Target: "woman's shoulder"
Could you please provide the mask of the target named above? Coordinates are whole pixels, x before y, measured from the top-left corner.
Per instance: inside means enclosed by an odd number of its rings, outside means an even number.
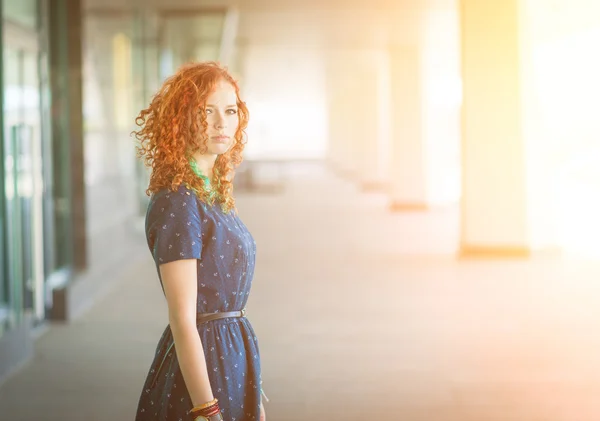
[[[175,190],[166,187],[160,189],[154,193],[152,195],[149,202],[147,214],[149,216],[153,214],[160,213],[167,211],[172,212],[181,212],[188,213],[193,212],[195,213],[199,211],[198,198],[193,190],[182,184]]]
[[[167,203],[171,203],[181,201],[187,201],[191,199],[196,199],[196,195],[194,191],[183,184],[180,184],[175,191],[168,187],[164,187],[153,193],[150,198],[150,203],[163,202]]]

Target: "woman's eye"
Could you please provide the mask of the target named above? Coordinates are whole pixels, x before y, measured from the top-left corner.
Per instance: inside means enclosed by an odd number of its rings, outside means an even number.
[[[237,109],[228,109],[230,110],[226,110],[226,113],[230,115],[238,114],[237,113]],[[208,108],[204,110],[206,115],[213,114],[214,109]]]

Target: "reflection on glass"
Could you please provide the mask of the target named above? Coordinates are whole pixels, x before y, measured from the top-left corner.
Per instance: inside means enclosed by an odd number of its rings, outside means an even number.
[[[161,77],[166,78],[180,66],[189,61],[197,61],[218,60],[225,19],[225,13],[200,14],[182,17],[178,16],[165,16],[165,31],[162,43],[163,50],[161,56]]]
[[[43,289],[43,267],[35,262],[42,262],[42,229],[41,218],[35,218],[41,211],[41,187],[40,102],[36,49],[9,43],[5,45],[3,54],[4,84],[4,164],[5,168],[4,179],[5,194],[4,203],[6,233],[7,257],[2,300],[10,325],[14,325],[20,321],[24,309],[34,309],[36,305],[36,290]],[[43,317],[43,306],[38,306],[37,317]]]
[[[36,29],[37,21],[37,0],[3,0],[2,4],[3,18],[7,19],[31,29]]]

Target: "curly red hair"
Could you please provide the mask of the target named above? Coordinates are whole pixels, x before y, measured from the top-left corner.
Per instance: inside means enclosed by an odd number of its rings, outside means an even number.
[[[133,132],[138,141],[137,154],[151,170],[150,181],[146,194],[150,195],[164,188],[169,188],[174,191],[182,184],[195,191],[199,198],[212,205],[216,200],[225,212],[235,209],[235,200],[233,196],[233,185],[234,169],[241,163],[249,115],[245,104],[240,98],[238,84],[225,68],[215,62],[187,63],[165,81],[153,98],[149,106],[140,112],[135,121],[141,129]],[[234,137],[234,145],[225,153],[218,156],[215,162],[211,183],[217,195],[212,196],[205,190],[203,180],[192,171],[189,160],[195,151],[207,152],[206,116],[204,106],[207,98],[220,81],[226,81],[234,87],[236,94],[239,119],[239,124]],[[198,124],[198,111],[201,116],[201,124]]]

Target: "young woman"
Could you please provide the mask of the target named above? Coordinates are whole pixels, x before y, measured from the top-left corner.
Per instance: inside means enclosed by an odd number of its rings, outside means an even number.
[[[266,419],[262,400],[260,355],[256,336],[245,314],[245,307],[249,296],[255,265],[256,243],[236,212],[232,184],[234,168],[241,163],[249,112],[240,98],[238,85],[229,73],[215,62],[187,64],[165,82],[147,109],[142,110],[136,120],[140,130],[134,132],[139,141],[138,154],[151,169],[150,183],[147,192],[151,197],[146,217],[146,237],[168,305],[169,322],[159,342],[141,394],[135,421],[173,421],[196,420],[257,421]]]

